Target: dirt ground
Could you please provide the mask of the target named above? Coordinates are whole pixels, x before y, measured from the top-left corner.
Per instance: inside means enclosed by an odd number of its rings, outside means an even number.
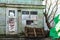
[[[0,40],[53,40],[50,38],[45,38],[33,39],[21,38],[0,38]]]

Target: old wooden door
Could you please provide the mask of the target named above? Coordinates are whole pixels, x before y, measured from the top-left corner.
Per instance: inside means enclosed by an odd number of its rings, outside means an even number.
[[[17,32],[17,9],[15,8],[7,8],[6,11],[6,34],[16,34]]]

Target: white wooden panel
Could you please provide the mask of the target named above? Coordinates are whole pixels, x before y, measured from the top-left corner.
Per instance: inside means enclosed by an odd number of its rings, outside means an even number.
[[[17,32],[17,9],[15,8],[7,8],[6,11],[6,33],[10,34],[16,34]],[[15,12],[15,16],[13,17],[14,19],[14,27],[11,31],[10,28],[11,28],[9,25],[9,18],[10,18],[9,14],[9,10],[14,10]],[[10,32],[12,31],[14,30],[14,32],[12,33]]]

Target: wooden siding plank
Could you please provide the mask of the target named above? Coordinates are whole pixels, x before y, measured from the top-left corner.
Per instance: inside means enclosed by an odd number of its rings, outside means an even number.
[[[45,7],[45,5],[35,5],[23,4],[0,4],[0,7],[7,7],[18,8],[28,8],[35,9],[33,8],[38,9],[44,9]]]

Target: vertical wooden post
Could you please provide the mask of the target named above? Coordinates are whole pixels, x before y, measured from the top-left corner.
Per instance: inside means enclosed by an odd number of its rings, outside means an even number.
[[[27,31],[27,27],[25,27],[25,36],[28,37]]]
[[[44,34],[44,30],[42,28],[41,30],[44,37],[45,35]]]
[[[36,33],[36,29],[34,27],[34,32],[35,38],[37,36]]]

